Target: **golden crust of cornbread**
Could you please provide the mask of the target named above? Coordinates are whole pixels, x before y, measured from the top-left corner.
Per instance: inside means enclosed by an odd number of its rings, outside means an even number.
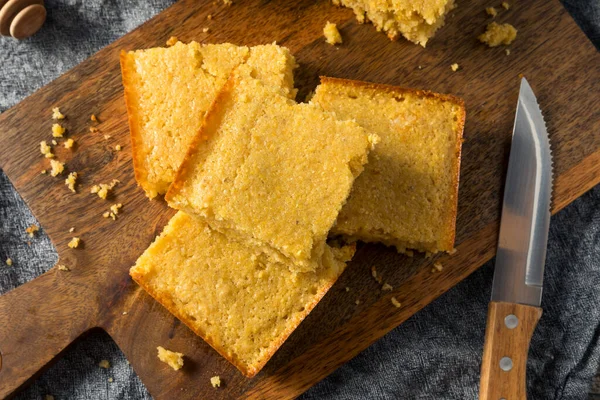
[[[273,257],[288,260],[300,271],[314,270],[325,248],[327,235],[350,192],[353,183],[367,161],[367,155],[377,138],[352,121],[338,121],[333,114],[309,104],[298,104],[249,76],[241,69],[235,72],[216,99],[206,116],[204,123],[189,150],[166,197],[170,206],[205,218],[212,227],[262,249]]]
[[[345,268],[345,264],[353,255],[355,247],[349,246],[339,249],[327,249],[316,272],[294,273],[287,265],[270,261],[260,250],[231,240],[224,235],[212,229],[202,220],[179,211],[170,221],[161,234],[137,261],[130,271],[132,278],[153,297],[249,378],[256,375],[288,337],[311,311],[334,283]]]
[[[382,139],[370,156],[364,172],[357,178],[351,194],[331,233],[344,235],[350,239],[394,245],[401,252],[411,249],[430,252],[451,251],[454,244],[462,137],[466,114],[463,101],[457,97],[412,89],[325,77],[321,77],[321,81],[311,102],[335,113],[341,119],[353,119],[366,129],[378,135]]]
[[[371,21],[378,31],[384,31],[391,40],[397,40],[400,34],[410,41],[425,47],[427,42],[444,23],[446,14],[456,6],[454,0],[424,0],[420,1],[408,0],[332,0],[335,5],[341,5],[352,8],[359,22]]]
[[[178,42],[171,47],[122,52],[120,58],[123,84],[131,135],[134,169],[137,182],[150,198],[166,192],[183,158],[190,142],[201,126],[204,115],[216,95],[235,67],[243,63],[250,65],[253,69],[252,73],[267,84],[281,88],[289,96],[293,98],[296,92],[293,87],[293,70],[296,65],[295,59],[286,48],[275,45],[263,45],[250,48],[226,43],[201,45],[195,42],[187,44]]]

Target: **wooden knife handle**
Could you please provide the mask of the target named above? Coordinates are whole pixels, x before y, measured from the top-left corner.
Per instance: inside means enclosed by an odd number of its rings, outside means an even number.
[[[97,311],[90,299],[87,288],[70,282],[70,272],[60,271],[55,267],[41,276],[10,291],[0,297],[0,398],[8,398],[79,336],[90,328],[91,317]],[[90,307],[82,307],[81,303],[89,303]]]
[[[480,400],[526,400],[526,368],[529,346],[532,335],[542,314],[542,308],[518,304],[499,302],[490,302],[489,306],[481,371],[480,390]]]

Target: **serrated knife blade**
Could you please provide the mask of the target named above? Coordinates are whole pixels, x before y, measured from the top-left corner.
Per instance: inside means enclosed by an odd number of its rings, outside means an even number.
[[[491,299],[489,304],[481,371],[480,400],[521,400],[526,399],[526,372],[527,356],[531,337],[542,314],[541,303],[544,270],[550,215],[550,206],[552,191],[552,158],[547,130],[538,102],[527,80],[522,77],[515,119],[505,187]]]

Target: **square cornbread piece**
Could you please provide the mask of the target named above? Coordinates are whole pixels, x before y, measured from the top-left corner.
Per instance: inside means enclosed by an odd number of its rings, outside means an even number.
[[[427,42],[444,23],[446,14],[455,7],[454,0],[367,0],[333,0],[334,4],[352,8],[357,18],[360,23],[371,21],[378,31],[385,31],[390,39],[395,40],[401,35],[410,41],[425,47]]]
[[[356,181],[350,197],[342,210],[331,232],[355,239],[370,242],[380,242],[395,246],[402,252],[413,249],[425,252],[452,251],[454,243],[462,136],[465,120],[465,110],[463,101],[453,96],[362,82],[322,77],[312,102],[326,110],[334,112],[341,119],[353,119],[369,131],[377,134],[382,139],[369,157],[369,163]]]
[[[353,255],[354,247],[328,248],[319,262],[319,267],[313,272],[293,273],[287,265],[272,261],[258,249],[231,240],[224,235],[212,229],[202,220],[179,211],[170,221],[162,233],[138,259],[130,274],[146,291],[248,377],[256,375],[287,338],[318,303],[344,270],[346,263]]]
[[[223,88],[207,114],[203,125],[191,146],[166,197],[170,206],[205,218],[211,227],[256,246],[272,256],[295,265],[298,271],[314,270],[325,248],[327,235],[350,192],[354,180],[361,172],[376,138],[354,122],[337,120],[334,115],[312,104],[297,104],[256,79],[249,77],[247,66],[237,70]]]
[[[293,69],[296,65],[295,59],[286,48],[274,45],[266,45],[253,47],[237,46],[230,44],[204,45],[194,42],[187,44],[177,42],[173,47],[121,52],[121,68],[132,142],[134,170],[137,182],[151,199],[165,193],[170,185],[192,139],[199,130],[205,114],[216,95],[235,67],[243,63],[251,66],[253,75],[267,84],[280,88],[287,95],[293,98],[296,94],[293,85]]]

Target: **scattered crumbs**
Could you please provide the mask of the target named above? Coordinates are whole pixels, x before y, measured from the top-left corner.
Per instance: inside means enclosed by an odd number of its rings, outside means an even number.
[[[477,38],[482,42],[486,44],[490,47],[496,47],[500,45],[510,45],[516,38],[517,34],[517,30],[511,25],[506,23],[504,24],[499,24],[495,22],[491,22],[487,27],[486,31]]]
[[[229,6],[231,6],[233,2],[232,0],[223,0],[224,5]]]
[[[13,262],[11,258],[7,258],[5,263],[6,263],[7,266],[12,266],[13,264]]]
[[[127,311],[123,311],[122,315],[127,315],[128,314]]]
[[[493,17],[495,17],[497,14],[497,10],[493,7],[488,7],[485,9],[487,14]]]
[[[78,247],[80,243],[80,238],[76,237],[73,237],[68,244],[68,247],[74,249]]]
[[[328,21],[323,29],[323,32],[326,39],[326,42],[332,45],[342,43],[342,38],[340,33],[337,28],[337,26],[335,23],[331,23]]]
[[[74,232],[75,230],[74,226],[73,228],[72,226],[69,230],[70,233]]]
[[[105,134],[104,137],[105,140],[107,140],[111,138],[111,136],[107,134]]]
[[[441,272],[443,269],[443,267],[441,263],[440,262],[436,262],[432,265],[434,265],[434,269],[439,272]]]
[[[69,149],[73,147],[74,143],[75,143],[73,139],[70,138],[66,140],[63,145],[64,145],[65,148]]]
[[[505,49],[505,52],[507,56],[510,55],[511,52],[510,49]]]
[[[345,288],[346,292],[349,292],[351,290],[349,289],[351,288],[347,287]]]
[[[374,279],[380,284],[382,283],[382,278],[377,275],[376,267],[375,266],[371,266],[371,274]]]
[[[35,233],[36,233],[39,231],[39,227],[37,225],[33,224],[26,228],[25,232],[31,237],[34,237]]]
[[[98,120],[95,114],[91,114],[90,119],[90,120],[94,122],[98,122]]]
[[[55,160],[51,159],[53,160],[50,160],[51,166],[51,173],[50,171],[51,176],[55,177],[60,174],[64,171],[64,165],[62,162]]]
[[[46,174],[47,172],[47,170],[45,169],[41,171],[41,174]]]
[[[386,291],[390,291],[393,290],[393,287],[387,283],[384,283],[382,287],[382,290]]]
[[[65,271],[70,271],[70,269],[66,266],[64,264],[61,264],[57,265],[58,270]]]
[[[53,114],[52,115],[52,119],[57,120],[61,120],[65,118],[65,117],[60,111],[59,107],[54,107],[52,110]]]
[[[110,362],[107,360],[104,359],[100,361],[98,365],[102,368],[107,369],[110,367]]]
[[[203,33],[208,33],[210,29],[208,27],[204,27],[202,30]]]
[[[52,140],[52,144],[55,145],[59,144],[58,143],[56,140]]]
[[[109,377],[108,380],[109,383],[112,383],[114,381],[113,377]]]
[[[356,305],[359,305],[361,302],[358,298],[355,302]]]
[[[456,63],[455,63],[451,65],[451,68],[453,72],[455,72],[459,69],[459,65]]]
[[[510,8],[510,4],[507,2],[502,2],[502,6],[505,10],[509,10]]]
[[[447,252],[447,254],[451,255],[455,255],[453,254],[457,253],[457,249],[455,248],[454,248],[453,249]]]
[[[122,149],[121,145],[117,144],[115,147],[116,152],[117,151],[121,151]]]
[[[60,125],[61,124],[56,123],[52,125],[52,136],[56,138],[63,137],[64,131],[65,133],[65,128]]]
[[[207,17],[208,20],[212,20],[212,15],[210,14],[208,14]]]
[[[90,128],[89,126],[89,131],[92,133],[98,132],[98,128],[91,126]]]
[[[113,189],[116,184],[120,183],[117,179],[113,179],[110,184],[103,184],[95,185],[91,188],[90,193],[94,194],[98,194],[99,198],[106,199],[109,193],[109,190]]]
[[[40,144],[40,150],[43,155],[45,155],[46,158],[50,158],[54,157],[54,155],[51,148],[47,143],[46,141],[41,141]]]
[[[166,45],[170,47],[171,46],[175,45],[179,40],[178,39],[176,36],[172,36],[166,41]]]
[[[104,218],[108,218],[110,216],[110,212],[107,211],[102,214],[102,215]]]
[[[50,395],[46,394],[48,395],[45,395],[45,400],[54,400],[54,396]]]
[[[120,203],[116,203],[118,204],[113,204],[110,208],[111,212],[115,214],[116,215],[118,214],[120,209],[122,208],[122,204]]]
[[[401,303],[394,297],[391,298],[391,302],[396,308],[400,308],[401,307]]]
[[[518,76],[519,79],[523,79],[524,78],[524,74],[523,73],[519,73]]]
[[[71,172],[65,180],[65,183],[68,187],[73,193],[76,193],[75,187],[77,176],[77,172]]]
[[[174,352],[166,349],[161,346],[157,347],[158,354],[158,358],[163,362],[167,364],[175,370],[179,370],[183,366],[184,362],[182,353]]]
[[[420,64],[418,67],[419,71],[420,70],[423,68]]]
[[[215,388],[218,387],[220,387],[221,383],[220,377],[218,376],[214,376],[210,378],[211,385]]]

